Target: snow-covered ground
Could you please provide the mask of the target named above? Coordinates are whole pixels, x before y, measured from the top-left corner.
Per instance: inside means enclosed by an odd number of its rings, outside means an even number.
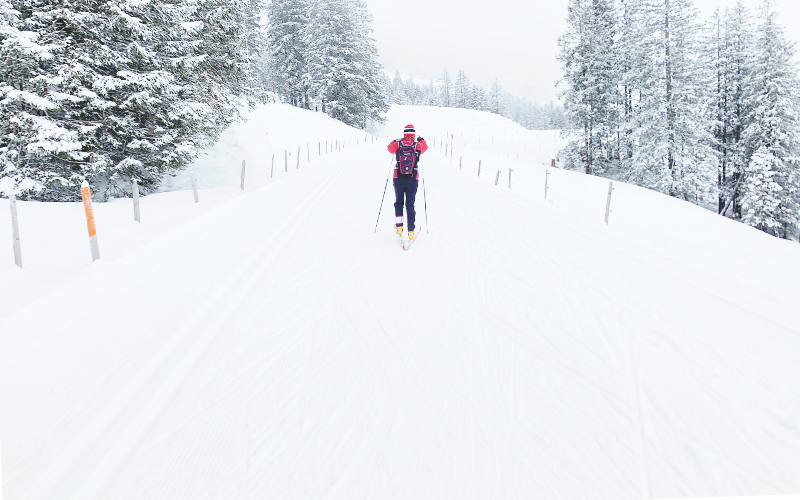
[[[102,260],[92,263],[80,204],[19,203],[24,270],[14,267],[8,217],[0,218],[0,431],[5,499],[196,498],[669,498],[799,493],[800,481],[800,245],[773,238],[692,205],[629,185],[615,184],[609,226],[603,224],[608,181],[549,168],[548,197],[544,198],[546,166],[562,143],[554,131],[528,131],[500,117],[474,111],[396,106],[376,139],[317,114],[278,105],[255,111],[250,122],[226,130],[220,143],[192,168],[199,180],[201,203],[195,205],[182,173],[162,193],[142,198],[142,224],[133,223],[130,199],[94,205]],[[418,220],[426,229],[410,252],[399,250],[388,193],[376,235],[373,230],[390,163],[385,137],[397,137],[408,122],[433,146],[424,157],[425,195],[418,198]],[[318,154],[325,141],[345,143],[340,151]],[[242,159],[247,161],[247,189],[238,188]],[[284,170],[284,149],[294,154]]]

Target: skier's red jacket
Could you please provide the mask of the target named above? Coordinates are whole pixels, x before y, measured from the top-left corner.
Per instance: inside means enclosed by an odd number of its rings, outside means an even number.
[[[401,140],[393,140],[388,146],[388,150],[391,154],[396,155],[400,143],[407,146],[411,146],[415,142],[414,136],[406,136]],[[416,149],[420,155],[429,149],[424,139],[419,138],[416,145]],[[397,179],[399,170],[396,164],[395,166],[393,178]],[[418,170],[416,174],[416,179],[420,179]]]

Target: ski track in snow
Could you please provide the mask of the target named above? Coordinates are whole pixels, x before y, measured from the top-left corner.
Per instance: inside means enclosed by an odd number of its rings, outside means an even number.
[[[550,206],[482,181],[462,171],[433,148],[423,156],[431,231],[407,253],[400,250],[392,230],[392,193],[388,189],[377,236],[372,234],[378,187],[385,181],[387,157],[383,144],[367,145],[319,160],[287,182],[269,184],[216,207],[175,231],[112,263],[100,262],[99,271],[0,319],[0,331],[15,331],[0,352],[0,436],[3,440],[3,483],[9,498],[43,499],[322,498],[638,498],[791,493],[800,489],[800,455],[797,317],[747,290],[713,282],[603,228],[553,211]],[[418,196],[418,218],[425,227],[422,195]]]

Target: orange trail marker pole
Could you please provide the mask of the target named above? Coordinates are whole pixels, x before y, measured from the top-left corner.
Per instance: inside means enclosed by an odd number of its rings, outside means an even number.
[[[99,249],[97,240],[95,224],[92,205],[91,192],[88,182],[84,181],[81,185],[81,193],[86,217],[92,255],[92,260],[94,261],[100,259]]]

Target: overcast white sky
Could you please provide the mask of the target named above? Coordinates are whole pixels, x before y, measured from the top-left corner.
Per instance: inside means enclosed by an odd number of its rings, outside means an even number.
[[[374,19],[374,35],[383,65],[390,73],[398,70],[405,76],[409,74],[425,80],[438,79],[445,66],[453,76],[463,69],[472,81],[487,88],[495,77],[499,78],[505,89],[519,96],[525,96],[534,101],[545,102],[556,98],[555,82],[562,75],[557,60],[557,37],[564,31],[568,0],[408,0],[402,1],[366,0]],[[800,0],[778,0],[777,5],[781,21],[791,39],[800,41]],[[716,8],[735,5],[735,0],[694,0],[704,19]],[[745,5],[755,13],[762,0],[745,0]]]

